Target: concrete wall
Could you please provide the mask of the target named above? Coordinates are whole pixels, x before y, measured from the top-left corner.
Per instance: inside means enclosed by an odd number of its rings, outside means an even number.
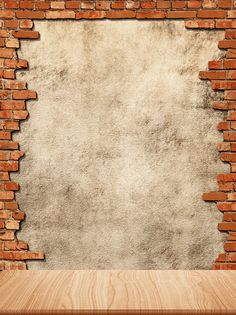
[[[27,156],[22,160],[20,173],[13,176],[21,185],[21,190],[17,197],[22,210],[26,211],[27,217],[18,238],[29,241],[32,250],[44,250],[47,257],[46,262],[29,262],[29,269],[108,269],[112,268],[133,269],[208,269],[222,248],[224,236],[217,231],[217,223],[222,219],[215,206],[201,201],[202,192],[217,189],[216,174],[229,169],[218,160],[216,145],[222,139],[216,128],[217,122],[222,120],[223,114],[211,110],[211,101],[220,97],[213,93],[207,83],[198,80],[198,72],[207,68],[207,61],[221,56],[216,44],[223,36],[223,32],[209,31],[186,31],[182,21],[85,21],[75,22],[65,21],[47,22],[43,21],[34,23],[42,38],[38,41],[24,42],[19,56],[30,61],[30,71],[19,74],[18,78],[28,80],[30,88],[38,92],[39,100],[29,104],[30,119],[22,125],[22,132],[15,136]]]

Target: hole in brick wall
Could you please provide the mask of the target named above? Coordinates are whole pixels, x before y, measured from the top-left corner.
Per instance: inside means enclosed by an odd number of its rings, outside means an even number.
[[[20,57],[29,60],[30,71],[20,73],[17,78],[29,81],[29,88],[38,91],[39,101],[29,103],[30,119],[22,125],[22,132],[14,136],[26,153],[25,159],[21,161],[21,172],[13,176],[21,185],[21,192],[17,197],[22,210],[26,210],[27,218],[18,238],[30,241],[32,250],[40,249],[45,251],[47,258],[46,262],[30,262],[28,268],[57,269],[109,268],[136,269],[208,269],[222,247],[223,237],[216,229],[221,217],[214,205],[204,203],[201,199],[202,193],[216,188],[216,174],[227,171],[226,166],[219,161],[216,143],[222,140],[216,129],[217,122],[222,120],[222,114],[212,111],[211,101],[219,96],[212,92],[208,84],[198,79],[198,71],[206,69],[208,61],[221,56],[216,44],[223,36],[222,32],[186,31],[182,22],[152,21],[83,21],[77,22],[67,21],[43,22],[34,23],[42,38],[34,42],[23,42]]]

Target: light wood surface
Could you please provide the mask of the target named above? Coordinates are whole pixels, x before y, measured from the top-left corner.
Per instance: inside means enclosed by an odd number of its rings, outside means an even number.
[[[97,313],[106,314],[176,314],[236,314],[236,271],[155,271],[119,270],[107,271],[97,270],[85,271],[45,271],[0,271],[0,315],[19,314],[25,315],[30,314],[93,314]]]

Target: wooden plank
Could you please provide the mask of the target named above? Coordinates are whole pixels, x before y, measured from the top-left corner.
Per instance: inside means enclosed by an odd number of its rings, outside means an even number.
[[[0,271],[0,315],[25,315],[42,314],[46,315],[59,314],[151,314],[224,314],[236,314],[236,271],[230,271],[166,271],[144,270],[140,271],[134,270],[109,270],[47,271]]]

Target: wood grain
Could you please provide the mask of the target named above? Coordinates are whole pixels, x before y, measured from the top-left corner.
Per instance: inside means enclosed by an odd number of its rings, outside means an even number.
[[[34,314],[93,314],[97,313],[104,314],[204,314],[236,314],[236,272],[232,271],[164,271],[144,270],[140,271],[134,270],[116,270],[110,271],[106,270],[50,271],[0,271],[0,315],[19,314],[25,315]]]

